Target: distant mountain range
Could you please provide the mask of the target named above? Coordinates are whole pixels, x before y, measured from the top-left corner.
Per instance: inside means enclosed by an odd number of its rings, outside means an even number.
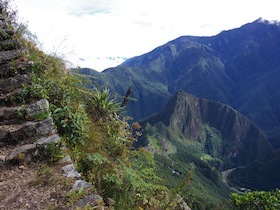
[[[262,19],[258,19],[239,28],[222,32],[215,36],[208,37],[182,36],[161,46],[146,54],[131,58],[115,68],[110,68],[100,73],[90,69],[80,69],[80,73],[91,75],[95,84],[109,87],[111,91],[123,96],[129,86],[133,91],[132,97],[138,100],[132,100],[127,107],[127,114],[138,120],[142,119],[160,111],[175,92],[182,90],[195,96],[213,100],[227,104],[242,113],[264,130],[274,148],[280,148],[280,49],[280,27],[278,22],[269,22]]]

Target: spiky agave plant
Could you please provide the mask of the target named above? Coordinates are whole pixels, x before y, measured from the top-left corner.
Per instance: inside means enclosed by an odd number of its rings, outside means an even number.
[[[95,111],[98,111],[101,116],[104,117],[108,117],[113,114],[118,113],[122,109],[120,105],[121,104],[117,102],[115,98],[111,98],[110,94],[109,89],[105,88],[104,90],[96,90],[92,97],[92,100]]]

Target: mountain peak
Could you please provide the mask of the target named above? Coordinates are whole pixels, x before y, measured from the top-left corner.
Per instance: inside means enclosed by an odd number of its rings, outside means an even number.
[[[269,21],[261,17],[259,18],[254,22],[265,23],[269,22]]]
[[[253,22],[262,23],[274,25],[280,26],[280,21],[276,20],[268,20],[261,17],[259,18],[255,21]]]

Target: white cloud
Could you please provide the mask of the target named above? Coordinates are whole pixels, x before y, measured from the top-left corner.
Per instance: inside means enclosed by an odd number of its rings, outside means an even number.
[[[217,0],[148,0],[61,0],[16,0],[20,10],[20,14],[28,20],[32,32],[37,34],[40,40],[48,51],[61,51],[61,53],[66,53],[72,51],[76,52],[76,57],[101,56],[117,56],[130,57],[148,52],[154,48],[182,35],[198,35],[202,36],[215,35],[221,31],[238,27],[248,22],[252,22],[260,17],[270,20],[280,20],[280,14],[277,10],[279,5],[278,0],[268,0],[264,1],[258,0],[237,0],[233,1]]]

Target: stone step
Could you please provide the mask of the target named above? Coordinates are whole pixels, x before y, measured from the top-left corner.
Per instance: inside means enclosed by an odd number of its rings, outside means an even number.
[[[0,14],[0,19],[1,21],[6,20],[6,16],[3,15],[1,14]],[[1,10],[2,8],[0,8]],[[0,6],[1,7],[1,6]]]
[[[13,36],[15,32],[13,30],[7,29],[0,29],[0,40],[5,40],[12,39]]]
[[[8,27],[7,21],[5,19],[1,19],[1,16],[0,19],[0,28],[3,29],[7,29]]]
[[[0,51],[4,51],[11,50],[21,49],[22,47],[19,41],[20,40],[14,39],[10,40],[6,40],[0,41]]]
[[[31,73],[32,71],[33,63],[31,62],[16,62],[15,64],[13,63],[7,63],[0,65],[0,79],[2,79],[10,77],[14,77],[15,75],[22,74]]]
[[[56,133],[52,135],[45,137],[43,137],[32,143],[19,146],[16,147],[11,149],[8,149],[5,151],[0,152],[0,154],[2,161],[4,158],[5,163],[12,163],[17,164],[23,162],[30,162],[34,159],[40,155],[40,154],[39,150],[43,150],[44,149],[46,145],[53,143],[57,144],[60,140],[60,138]]]
[[[13,91],[6,94],[0,94],[0,107],[7,107],[18,106],[20,105],[33,103],[34,101],[38,100],[38,96],[36,100],[36,96],[31,96],[31,93],[27,93],[25,89],[21,88],[13,90]]]
[[[32,83],[31,82],[32,73],[28,74],[17,75],[13,77],[8,77],[10,78],[0,80],[0,95],[2,94],[6,94],[13,91],[14,90],[21,88],[22,88],[24,85]]]
[[[24,120],[37,120],[36,117],[40,119],[38,115],[41,113],[47,112],[49,109],[49,103],[46,99],[42,99],[27,105],[16,106],[14,107],[0,107],[0,125],[8,125],[18,123]]]
[[[21,89],[17,89],[12,92],[6,94],[2,94],[2,96],[0,93],[0,106],[14,106],[20,104],[22,104],[23,100],[22,101],[21,95],[23,90]]]
[[[22,142],[28,142],[32,141],[36,138],[50,135],[54,133],[55,133],[53,126],[53,122],[51,118],[49,118],[44,120],[37,122],[28,121],[24,123],[15,125],[0,125],[0,142],[2,146],[7,145],[16,145],[21,143]]]
[[[13,49],[15,50],[0,51],[0,64],[3,64],[13,60],[15,60],[19,58],[24,55],[24,50],[18,49]]]

